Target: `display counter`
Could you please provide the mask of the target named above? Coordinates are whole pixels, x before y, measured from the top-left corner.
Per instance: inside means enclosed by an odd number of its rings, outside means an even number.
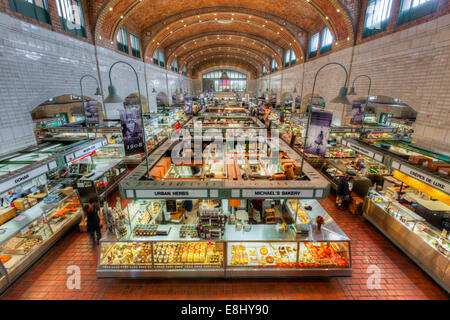
[[[246,116],[247,117],[231,116],[218,116],[211,114],[202,116],[196,117],[186,123],[183,127],[187,129],[193,130],[195,122],[202,125],[202,129],[218,129],[222,130],[235,129],[264,129],[265,125],[259,121],[256,117],[252,117]]]
[[[76,185],[83,203],[87,203],[89,199],[102,200],[106,199],[107,195],[115,189],[123,178],[129,173],[126,164],[121,159],[95,159],[92,164],[88,164],[82,163],[77,165],[73,172],[77,171],[82,176],[76,181]]]
[[[199,113],[199,115],[203,115],[202,116],[210,114],[216,114],[222,116],[248,116],[249,114],[249,110],[245,109],[240,106],[217,106],[219,107],[211,106],[206,106],[208,107],[202,109]]]
[[[450,242],[447,235],[445,235],[438,229],[430,224],[422,217],[391,198],[372,191],[371,191],[366,199],[363,207],[364,217],[368,220],[429,275],[443,288],[449,293],[450,285]]]
[[[298,206],[303,208],[311,221],[320,215],[324,218],[325,223],[319,231],[315,223],[311,223],[306,232],[296,232],[295,222],[285,230],[281,230],[278,224],[246,224],[242,229],[239,219],[239,213],[230,209],[227,213],[229,219],[222,236],[216,239],[205,239],[199,238],[194,225],[176,224],[150,225],[157,230],[162,229],[169,234],[163,236],[152,232],[147,236],[137,236],[133,233],[121,238],[113,237],[101,241],[101,246],[97,273],[99,277],[136,277],[140,278],[155,277],[219,277],[223,278],[246,277],[260,277],[351,276],[350,241],[316,200],[285,200],[282,205],[287,207]],[[145,206],[160,199],[146,202]],[[297,210],[289,213],[297,216]]]
[[[54,193],[49,195],[31,207],[25,210],[18,210],[18,215],[13,219],[1,225],[0,226],[0,275],[2,270],[6,271],[5,277],[0,278],[0,292],[4,291],[10,284],[18,278],[52,246],[57,241],[70,229],[80,222],[82,210],[77,192],[74,192],[65,196],[60,193]]]

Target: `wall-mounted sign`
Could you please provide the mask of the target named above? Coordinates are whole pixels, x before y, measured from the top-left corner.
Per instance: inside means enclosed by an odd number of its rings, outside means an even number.
[[[364,127],[363,130],[364,132],[375,133],[395,133],[399,130],[398,129],[397,127]]]
[[[335,133],[337,132],[341,132],[345,133],[350,132],[356,132],[356,127],[340,127],[332,126],[331,128],[331,132]]]
[[[208,198],[208,194],[207,190],[135,190],[136,198],[158,199],[161,198],[176,198],[180,199],[189,198]]]
[[[69,163],[86,155],[102,147],[107,144],[107,140],[103,138],[103,140],[97,142],[82,149],[71,154],[65,156],[66,162]]]
[[[450,194],[450,184],[442,180],[436,178],[416,169],[415,169],[403,164],[401,164],[399,171],[415,179],[425,183],[447,194]]]
[[[254,190],[256,189],[251,190],[247,190],[243,189],[242,192],[242,197],[245,198],[314,198],[314,190],[310,189],[303,190],[299,189],[294,189],[274,190],[266,189]]]
[[[46,164],[45,164],[26,173],[20,174],[12,178],[0,183],[0,193],[2,193],[12,189],[13,188],[21,184],[37,177],[49,171],[48,165]]]

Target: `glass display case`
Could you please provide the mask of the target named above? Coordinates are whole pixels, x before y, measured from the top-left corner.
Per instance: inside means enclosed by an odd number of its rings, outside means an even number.
[[[224,210],[228,218],[223,235],[216,239],[203,239],[198,236],[199,225],[190,225],[179,223],[165,223],[156,218],[163,208],[172,206],[171,200],[143,200],[136,201],[124,211],[130,218],[130,226],[134,231],[121,238],[110,235],[102,239],[97,273],[99,277],[187,277],[191,276],[202,277],[251,277],[346,276],[351,275],[350,241],[317,201],[291,199],[280,202],[290,208],[290,213],[296,217],[293,223],[284,230],[279,224],[267,224],[263,222],[256,224],[243,223],[246,215],[242,209],[235,211],[230,209]],[[197,206],[199,213],[199,224],[203,223],[202,217],[205,210],[209,212],[215,208],[210,206],[214,201],[204,200],[197,204],[193,204],[194,216]],[[325,222],[319,231],[315,222],[318,216],[323,217]],[[142,226],[147,226],[149,230],[146,234],[134,232]],[[222,207],[230,205],[235,206],[235,202],[231,200],[222,200]],[[303,229],[297,228],[298,224],[304,224]],[[148,212],[150,206],[154,212]],[[157,230],[165,231],[157,234]]]
[[[443,233],[425,221],[426,220],[387,195],[382,195],[372,190],[369,193],[364,204],[364,217],[367,219],[403,251],[448,292],[450,287],[450,242],[446,233]]]
[[[77,192],[74,192],[66,196],[59,194],[51,194],[33,206],[26,210],[20,211],[16,217],[0,226],[0,261],[7,273],[8,281],[2,280],[6,283],[1,283],[0,291],[4,290],[11,283],[16,279],[38,259],[60,238],[71,228],[75,225],[79,223],[82,213],[82,209]]]

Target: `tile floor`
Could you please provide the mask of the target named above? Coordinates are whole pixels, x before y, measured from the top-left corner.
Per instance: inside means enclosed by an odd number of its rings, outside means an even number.
[[[229,280],[217,279],[209,280],[161,279],[137,280],[97,279],[96,272],[98,251],[90,247],[86,234],[73,231],[61,240],[26,273],[7,290],[0,298],[5,299],[174,299],[352,299],[446,299],[450,298],[438,286],[411,261],[363,218],[359,216],[352,216],[348,212],[335,209],[334,198],[331,194],[327,199],[321,201],[322,206],[326,209],[352,241],[353,276],[349,278],[315,279],[273,279]],[[66,268],[71,265],[78,265],[82,271],[81,290],[69,290],[66,286]],[[374,264],[381,269],[381,284],[379,289],[370,290],[366,284],[370,274],[366,272],[368,267]]]

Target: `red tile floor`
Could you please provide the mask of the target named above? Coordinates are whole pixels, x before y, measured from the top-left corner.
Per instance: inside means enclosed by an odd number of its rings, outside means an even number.
[[[450,298],[429,277],[362,217],[350,215],[347,211],[340,211],[335,208],[334,196],[330,195],[327,199],[320,202],[352,241],[353,277],[347,278],[315,279],[253,279],[233,280],[215,279],[211,280],[159,279],[137,280],[97,279],[96,272],[98,250],[90,247],[87,234],[74,231],[61,240],[25,274],[2,295],[0,299],[169,299],[333,299],[446,299]],[[81,290],[69,290],[66,286],[66,268],[70,265],[79,265],[81,270]],[[369,265],[376,265],[381,271],[380,289],[370,290],[366,284],[370,274],[366,272]]]

